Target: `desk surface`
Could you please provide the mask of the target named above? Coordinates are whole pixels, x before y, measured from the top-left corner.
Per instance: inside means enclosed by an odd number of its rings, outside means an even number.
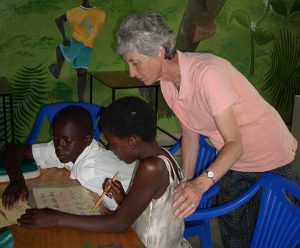
[[[129,76],[129,72],[127,71],[105,71],[101,72],[89,72],[90,76],[91,76],[100,81],[107,86],[113,89],[123,89],[151,87],[159,87],[159,83],[158,82],[152,85],[145,85],[137,79]]]
[[[104,233],[89,232],[66,228],[52,228],[35,230],[31,229],[22,228],[17,225],[13,225],[8,227],[0,229],[1,231],[9,229],[13,232],[15,239],[15,244],[14,248],[34,247],[45,248],[51,248],[55,247],[66,248],[72,247],[73,248],[90,248],[95,247],[99,248],[104,247],[124,247],[140,248],[144,247],[142,243],[132,229],[126,231],[121,233],[114,233],[110,234]],[[51,184],[62,185],[66,184],[71,185],[78,185],[77,180],[73,180],[69,178],[70,172],[64,169],[52,168],[50,169],[41,170],[41,174],[38,178],[26,180],[28,185],[43,184]],[[0,183],[0,194],[2,195],[7,183]]]

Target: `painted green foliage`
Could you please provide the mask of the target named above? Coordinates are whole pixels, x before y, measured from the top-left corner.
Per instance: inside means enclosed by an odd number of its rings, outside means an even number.
[[[274,42],[270,52],[271,54],[270,58],[271,60],[270,66],[262,82],[261,91],[271,95],[271,102],[287,123],[291,123],[293,100],[295,95],[300,93],[300,41],[289,29],[289,20],[300,11],[300,4],[299,0],[293,0],[292,4],[289,5],[286,1],[280,0],[264,0],[265,8],[265,12],[263,16],[256,21],[251,19],[246,10],[240,9],[233,11],[230,17],[230,23],[234,20],[240,25],[246,28],[250,31],[250,66],[249,75],[255,74],[255,45],[259,46],[264,45],[272,41]],[[276,32],[270,32],[265,30],[261,27],[267,16],[271,13],[278,16],[283,17],[281,25],[279,27],[279,35],[273,34]]]
[[[292,106],[290,100],[298,88],[292,83],[296,80],[299,67],[295,64],[297,53],[296,45],[300,36],[299,30],[300,4],[299,0],[260,0],[248,1],[232,0],[226,2],[223,10],[216,21],[217,31],[214,36],[203,42],[198,46],[202,51],[211,52],[227,59],[246,75],[262,94],[266,95],[271,103],[276,107],[284,104],[290,110]],[[59,81],[53,78],[47,70],[48,65],[55,61],[55,48],[61,41],[61,37],[53,19],[66,12],[66,10],[79,5],[81,1],[77,0],[62,1],[58,0],[45,1],[41,0],[1,0],[0,9],[0,27],[4,34],[0,39],[0,76],[6,76],[13,85],[15,92],[14,96],[16,109],[17,141],[22,140],[27,136],[40,104],[67,101],[73,101],[76,90],[75,73],[69,65],[65,64]],[[90,71],[100,71],[127,70],[126,64],[121,57],[116,54],[115,49],[116,42],[115,35],[121,20],[130,13],[141,11],[159,11],[165,18],[172,29],[176,34],[180,25],[180,21],[188,0],[165,0],[163,6],[159,0],[152,1],[142,0],[95,0],[91,2],[105,11],[107,15],[106,22],[95,44]],[[102,105],[110,101],[111,97],[111,92],[94,84],[94,103]],[[165,117],[168,112],[166,108],[159,108],[159,117]],[[142,96],[152,100],[153,92],[142,92]],[[245,38],[241,35],[245,30],[249,36]],[[285,68],[289,68],[289,75],[284,75]],[[250,53],[243,53],[250,48]],[[289,122],[290,118],[286,117],[285,121]],[[288,52],[282,52],[283,47]],[[160,107],[165,105],[159,102]],[[256,12],[256,7],[261,8]],[[35,79],[33,75],[40,77]],[[291,73],[294,69],[295,75]],[[287,65],[284,61],[289,61]]]
[[[255,43],[258,45],[264,45],[270,42],[274,39],[274,36],[272,32],[269,32],[260,27],[261,24],[268,14],[271,8],[269,4],[267,4],[265,12],[263,16],[258,20],[257,21],[251,20],[249,14],[244,10],[242,9],[234,10],[230,17],[230,23],[234,19],[242,26],[248,29],[250,33],[250,42],[251,46],[250,53],[250,68],[249,73],[250,75],[254,73],[255,71]]]
[[[291,106],[293,103],[294,95],[299,94],[300,92],[300,40],[293,36],[292,33],[287,30],[281,30],[279,39],[275,41],[271,54],[272,65],[268,72],[267,71],[266,77],[264,80],[264,84],[262,89],[270,92],[273,97],[274,106],[277,108],[281,105],[287,105]],[[290,115],[289,119],[292,117]]]
[[[14,112],[15,124],[16,142],[24,142],[28,134],[31,129],[32,124],[32,120],[34,120],[41,106],[48,103],[48,97],[49,87],[47,81],[45,68],[40,65],[32,68],[28,67],[24,67],[19,70],[14,77],[12,82],[12,86],[14,93],[13,97],[14,101]]]

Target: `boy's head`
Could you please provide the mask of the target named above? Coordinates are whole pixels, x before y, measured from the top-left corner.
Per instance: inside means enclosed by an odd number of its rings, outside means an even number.
[[[127,159],[121,154],[134,144],[137,138],[143,142],[151,143],[155,139],[156,133],[156,114],[150,105],[139,98],[135,97],[125,97],[120,99],[119,99],[111,104],[101,113],[99,125],[110,145],[110,148],[123,160],[128,163],[132,162],[137,158]]]
[[[93,135],[93,121],[89,111],[82,107],[73,105],[66,107],[59,111],[55,116],[52,123],[53,131],[53,140],[56,154],[59,159],[62,163],[66,163],[71,161],[75,162],[78,157],[89,144],[91,143]]]

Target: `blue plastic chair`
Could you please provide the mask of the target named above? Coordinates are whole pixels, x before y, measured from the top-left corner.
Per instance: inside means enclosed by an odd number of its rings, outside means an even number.
[[[254,184],[238,198],[232,201],[220,206],[207,209],[199,209],[191,216],[187,218],[189,221],[213,218],[227,214],[250,200],[260,190],[262,190],[261,201],[256,225],[251,243],[250,248],[289,248],[300,247],[300,186],[293,182],[281,176],[268,172],[260,177],[255,184]],[[299,205],[295,205],[287,196],[289,192],[289,198],[292,194],[297,200]]]
[[[184,237],[187,238],[194,236],[198,236],[201,242],[201,247],[206,248],[211,248],[212,246],[211,238],[210,219],[208,218],[204,218],[200,220],[196,219],[191,220],[189,219],[185,219],[185,226]],[[212,163],[216,156],[216,149],[207,143],[207,137],[201,135],[199,139],[199,150],[197,159],[194,173],[194,177],[198,176]],[[207,208],[211,206],[212,202],[216,197],[219,193],[220,187],[219,182],[212,186],[203,196],[197,209]],[[181,142],[180,138],[169,150],[170,153],[173,154],[180,148]]]
[[[94,139],[98,141],[100,137],[101,130],[99,128],[98,122],[98,118],[100,115],[103,108],[102,106],[93,104],[86,103],[72,102],[66,102],[64,103],[59,103],[49,104],[42,106],[39,112],[33,127],[31,133],[28,138],[26,143],[28,144],[32,144],[36,143],[39,134],[43,124],[44,119],[47,118],[50,124],[52,123],[53,119],[57,112],[68,106],[79,106],[87,109],[90,113],[92,117],[94,125],[94,136],[93,134]]]

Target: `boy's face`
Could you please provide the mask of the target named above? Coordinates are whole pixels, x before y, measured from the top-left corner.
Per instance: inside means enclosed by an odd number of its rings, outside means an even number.
[[[57,120],[53,127],[53,140],[56,154],[59,159],[61,163],[75,162],[76,160],[86,147],[90,144],[92,139],[91,135],[86,135],[84,131],[80,126],[75,123],[71,121],[65,120]]]
[[[136,160],[128,142],[128,139],[121,139],[107,131],[108,130],[102,130],[105,137],[105,138],[109,144],[109,147],[110,149],[118,158],[126,163],[130,164]]]

